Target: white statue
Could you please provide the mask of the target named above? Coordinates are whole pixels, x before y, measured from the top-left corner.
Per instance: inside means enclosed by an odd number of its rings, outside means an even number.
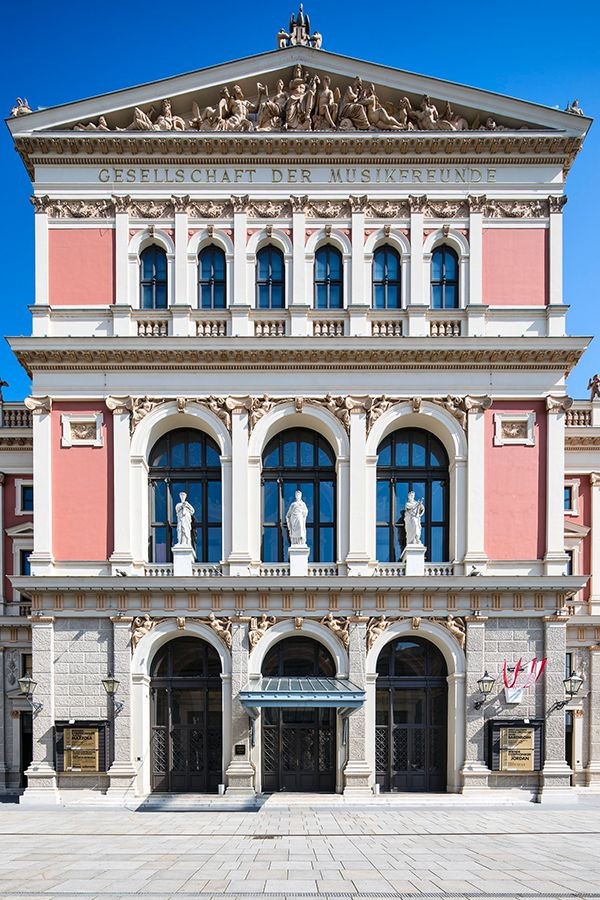
[[[406,535],[406,544],[418,545],[422,544],[421,538],[422,526],[421,519],[425,511],[423,500],[415,501],[415,491],[410,491],[405,506],[404,520]]]
[[[306,522],[308,515],[308,509],[302,498],[302,493],[298,489],[295,493],[295,499],[289,506],[286,516],[286,521],[291,545],[306,545]]]
[[[187,494],[184,492],[179,493],[180,501],[176,506],[177,526],[177,545],[181,547],[192,547],[192,521],[195,510],[193,506],[187,501]]]

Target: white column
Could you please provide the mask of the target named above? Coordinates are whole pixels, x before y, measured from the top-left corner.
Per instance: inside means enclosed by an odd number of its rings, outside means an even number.
[[[482,306],[484,302],[483,293],[483,210],[478,198],[470,197],[469,241],[470,246],[469,261],[469,284],[467,314],[467,336],[481,336],[485,334],[485,310]]]
[[[113,202],[115,206],[115,303],[119,306],[131,306],[131,299],[129,295],[129,279],[128,272],[129,262],[128,258],[129,236],[129,225],[128,198],[118,197],[113,197]]]
[[[590,535],[591,545],[591,576],[589,606],[589,613],[593,615],[600,614],[600,473],[590,473],[591,511],[591,531]]]
[[[349,545],[346,560],[349,575],[368,575],[369,551],[368,528],[371,520],[365,514],[367,498],[366,441],[366,412],[363,404],[358,403],[350,410],[350,425],[349,498],[348,518],[349,522]]]
[[[247,336],[251,334],[248,313],[253,301],[247,295],[247,266],[246,261],[247,227],[246,197],[232,197],[234,213],[233,220],[233,237],[234,249],[233,272],[233,291],[231,297],[230,309],[232,318],[231,323],[233,336]]]
[[[310,306],[305,275],[306,208],[308,201],[307,196],[293,196],[291,200],[292,206],[292,240],[293,244],[292,265],[292,282],[291,295],[289,307],[291,316],[290,325],[292,336],[304,336],[308,335],[309,323],[307,312]]]
[[[243,576],[249,574],[249,566],[252,559],[249,548],[249,524],[250,520],[248,470],[248,411],[240,406],[231,411],[232,445],[231,476],[231,488],[232,502],[235,506],[235,514],[231,516],[231,551],[228,558],[229,566],[229,574],[233,576]]]
[[[114,700],[123,706],[116,714],[113,706],[112,731],[113,759],[109,770],[110,782],[108,794],[112,796],[117,795],[124,800],[130,793],[133,797],[133,785],[135,777],[132,742],[132,701],[131,666],[131,617],[111,617],[113,627],[112,674],[119,682],[119,687]]]
[[[44,575],[50,572],[53,564],[52,547],[52,443],[51,414],[52,402],[50,397],[27,397],[24,402],[26,407],[32,412],[33,434],[33,477],[35,485],[35,513],[33,525],[34,537],[34,549],[30,557],[31,575]]]
[[[423,249],[424,207],[426,200],[426,196],[410,196],[410,232],[411,254],[410,294],[407,306],[408,316],[408,328],[409,336],[425,336],[428,332],[428,327],[425,310],[429,305],[429,296],[425,284],[425,263]]]
[[[567,197],[561,196],[551,196],[548,198],[549,206],[548,260],[548,275],[549,279],[548,292],[548,304],[551,306],[563,304],[563,275],[562,271],[563,257],[562,209]]]
[[[352,252],[350,272],[350,283],[347,290],[348,306],[350,316],[349,328],[351,336],[359,336],[368,334],[369,324],[367,317],[367,311],[370,305],[370,294],[366,292],[365,262],[365,211],[368,201],[368,196],[350,196],[351,214],[351,242]]]
[[[563,574],[567,559],[564,548],[564,479],[565,457],[564,445],[565,427],[565,411],[571,404],[570,398],[548,396],[546,400],[547,416],[546,511],[546,534],[545,575],[559,575]]]
[[[131,525],[130,443],[130,411],[132,407],[132,397],[106,397],[106,405],[113,414],[113,523],[114,543],[113,552],[111,556],[112,574],[116,573],[117,568],[131,571],[133,560]]]
[[[1,616],[5,604],[4,591],[4,490],[3,486],[5,477],[4,473],[0,472],[0,614]]]
[[[485,492],[484,488],[485,476],[485,410],[492,406],[489,398],[482,399],[467,397],[468,414],[467,498],[466,547],[464,560],[466,575],[470,572],[473,565],[481,572],[487,561],[485,549]]]
[[[44,198],[33,198],[35,213],[35,301],[35,305],[48,305],[50,301],[49,296],[49,239],[48,216]]]
[[[53,617],[37,616],[32,619],[32,637],[33,679],[37,684],[33,700],[39,707],[33,712],[33,749],[32,762],[26,773],[28,785],[21,799],[21,804],[58,803],[57,777],[54,765],[54,621]]]

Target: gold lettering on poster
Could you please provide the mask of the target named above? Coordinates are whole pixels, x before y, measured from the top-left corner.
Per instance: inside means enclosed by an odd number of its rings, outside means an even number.
[[[77,727],[64,729],[64,772],[99,772],[99,729],[95,727]]]
[[[507,772],[528,772],[536,770],[534,757],[535,749],[535,734],[533,728],[525,727],[502,727],[500,731],[500,770]]]

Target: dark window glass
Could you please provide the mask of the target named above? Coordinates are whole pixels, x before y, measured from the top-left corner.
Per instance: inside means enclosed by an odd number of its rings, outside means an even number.
[[[451,309],[458,308],[458,258],[456,252],[447,245],[440,245],[433,250],[431,265],[431,305],[433,309]]]
[[[18,574],[28,576],[31,574],[30,569],[30,564],[29,557],[32,552],[31,548],[26,550],[19,550],[19,566],[20,570]]]
[[[449,481],[447,452],[439,440],[429,432],[419,429],[401,429],[388,436],[378,448],[376,503],[376,540],[377,560],[384,562],[399,562],[405,545],[404,510],[409,491],[414,491],[417,500],[423,499],[426,513],[423,523],[422,541],[426,548],[426,560],[433,562],[449,561]]]
[[[285,285],[284,268],[284,259],[281,250],[268,244],[257,252],[256,275],[256,295],[257,309],[279,309],[284,308],[284,289]]]
[[[33,502],[34,496],[33,489],[33,485],[21,485],[21,510],[25,512],[33,511]]]
[[[567,559],[566,570],[566,575],[574,575],[574,550],[566,550]]]
[[[338,249],[330,245],[326,245],[319,248],[315,254],[314,278],[315,298],[315,309],[341,309],[343,305],[343,289],[342,256]]]
[[[401,302],[400,257],[396,250],[388,245],[384,245],[375,250],[373,258],[372,284],[373,290],[373,309],[396,309],[400,307]]]
[[[199,279],[199,307],[205,309],[225,309],[225,290],[226,282],[225,253],[221,248],[211,245],[206,247],[200,252],[198,269]]]
[[[262,489],[262,559],[266,562],[288,562],[289,539],[285,518],[286,512],[295,498],[295,491],[300,490],[308,509],[307,528],[307,542],[310,549],[310,560],[317,562],[333,562],[336,558],[336,485],[335,456],[331,447],[320,435],[307,429],[293,429],[281,433],[270,441],[263,454]]]
[[[189,503],[194,507],[192,536],[197,560],[201,562],[219,562],[221,558],[222,502],[221,481],[221,469],[218,446],[206,434],[193,429],[178,429],[164,435],[153,447],[149,457],[150,525],[149,558],[155,563],[172,562],[172,547],[177,541],[176,514],[175,509],[181,492],[185,492]]]
[[[165,250],[157,245],[150,245],[144,249],[140,255],[140,271],[141,309],[167,309],[167,259]]]
[[[408,677],[415,678],[438,677],[447,675],[447,666],[441,651],[432,643],[424,639],[411,637],[389,642],[382,650],[377,661],[377,672],[380,677]]]
[[[269,677],[309,677],[314,676],[335,677],[336,671],[334,661],[327,649],[317,641],[304,637],[291,637],[279,641],[267,654],[262,666],[262,675]]]
[[[564,511],[571,511],[573,507],[572,505],[573,503],[573,488],[570,486],[564,486]]]
[[[221,673],[221,665],[219,656],[215,648],[202,639],[193,637],[175,638],[159,648],[152,662],[151,669],[151,678],[196,678],[219,677]]]

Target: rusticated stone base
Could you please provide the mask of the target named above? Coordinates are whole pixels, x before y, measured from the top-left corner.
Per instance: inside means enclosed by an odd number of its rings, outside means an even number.
[[[56,772],[47,765],[33,763],[25,773],[28,783],[28,785],[20,799],[20,805],[56,805],[60,803]]]
[[[370,784],[372,773],[370,768],[366,760],[356,760],[348,762],[344,770],[344,780],[345,782],[343,792],[344,796],[356,796],[360,795],[363,796],[372,794],[372,790]]]
[[[255,770],[253,765],[246,760],[239,760],[233,759],[226,771],[228,782],[226,790],[226,794],[234,794],[238,796],[256,796],[255,781]]]
[[[466,762],[461,772],[462,780],[462,785],[460,792],[464,794],[482,793],[488,790],[490,770],[485,764],[477,761]]]
[[[565,763],[559,762],[551,762],[546,764],[540,775],[540,788],[537,801],[541,803],[545,802],[558,803],[563,801],[572,803],[573,795],[573,790],[571,786],[571,770]]]

